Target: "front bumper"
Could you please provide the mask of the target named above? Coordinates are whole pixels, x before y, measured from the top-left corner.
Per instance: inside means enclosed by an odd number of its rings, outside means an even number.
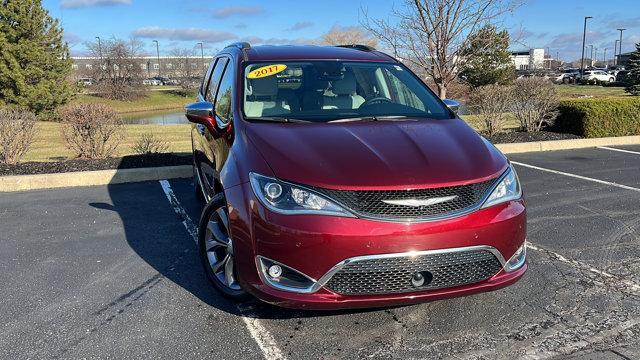
[[[266,302],[285,307],[316,309],[330,309],[393,306],[459,296],[498,289],[516,282],[526,272],[527,264],[509,273],[503,269],[489,279],[460,286],[410,292],[367,295],[343,295],[331,291],[325,286],[328,274],[338,265],[351,258],[413,252],[418,253],[460,248],[487,247],[495,250],[503,265],[526,240],[526,215],[524,200],[513,201],[477,211],[457,218],[433,222],[411,223],[399,223],[316,215],[282,215],[271,212],[263,207],[255,198],[249,185],[245,184],[227,190],[227,200],[230,206],[231,233],[234,239],[239,278],[244,288],[255,296]],[[311,291],[302,293],[281,290],[267,284],[256,262],[258,255],[286,265],[322,283]]]

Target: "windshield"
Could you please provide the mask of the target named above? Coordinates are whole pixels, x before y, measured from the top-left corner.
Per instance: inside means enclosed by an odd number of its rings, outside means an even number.
[[[253,63],[245,67],[243,109],[246,119],[291,119],[318,122],[322,122],[369,117],[377,118],[388,117],[410,117],[440,119],[451,118],[450,112],[426,87],[423,83],[401,65],[385,63],[322,61],[310,61],[308,62],[289,62]]]

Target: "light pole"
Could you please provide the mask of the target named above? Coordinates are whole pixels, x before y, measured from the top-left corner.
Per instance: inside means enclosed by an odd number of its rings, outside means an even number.
[[[623,31],[627,30],[624,28],[619,28],[616,30],[620,31],[619,48],[619,58],[622,53],[622,49],[623,43],[622,41],[623,37]]]
[[[98,43],[98,47],[99,57],[101,61],[103,57],[102,56],[101,41],[100,37],[96,36],[95,38],[97,39]]]
[[[584,55],[586,36],[587,24],[587,20],[592,18],[594,17],[589,16],[585,16],[584,19],[583,39],[582,44],[582,48],[581,67],[581,75],[583,74],[584,70]]]
[[[201,51],[201,57],[202,67],[206,66],[205,65],[204,60],[203,43],[204,42],[200,42],[196,44],[199,45],[200,45]]]
[[[593,45],[591,45],[593,44],[589,45],[590,49],[590,63],[592,67],[593,65]]]
[[[612,64],[617,65],[617,52],[619,40],[615,40],[614,47],[614,63]]]
[[[159,53],[159,44],[158,40],[153,40],[154,43],[155,41],[157,53],[158,71],[158,75],[160,78],[161,74],[161,69]]]
[[[605,68],[608,66],[607,63],[606,55],[608,48],[604,48],[603,61]]]

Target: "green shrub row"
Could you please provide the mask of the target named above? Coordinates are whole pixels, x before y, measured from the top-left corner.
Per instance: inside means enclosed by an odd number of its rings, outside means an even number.
[[[630,97],[628,98],[598,98],[563,100],[559,107],[559,115],[556,120],[555,125],[555,130],[559,132],[571,133],[589,138],[619,136],[640,135],[640,97]]]

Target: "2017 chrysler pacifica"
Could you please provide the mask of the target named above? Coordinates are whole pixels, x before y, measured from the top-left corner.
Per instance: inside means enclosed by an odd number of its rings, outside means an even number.
[[[192,123],[194,174],[197,194],[206,202],[199,225],[199,247],[204,268],[212,284],[226,296],[237,299],[250,295],[279,306],[318,309],[353,308],[408,304],[498,289],[516,282],[526,271],[526,223],[525,204],[516,172],[504,155],[456,116],[452,102],[443,102],[403,64],[386,54],[361,45],[335,47],[307,46],[257,46],[236,42],[218,53],[202,82],[197,102],[186,106],[186,116]]]

